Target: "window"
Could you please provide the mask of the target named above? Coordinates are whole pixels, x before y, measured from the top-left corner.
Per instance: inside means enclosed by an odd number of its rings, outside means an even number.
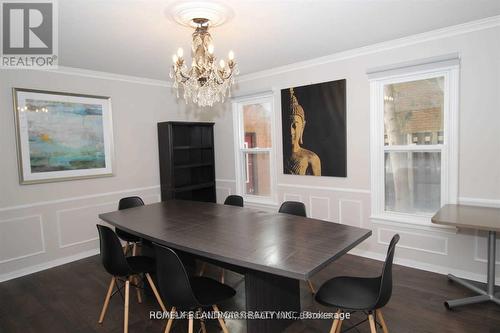
[[[242,195],[246,201],[258,203],[274,203],[274,153],[273,149],[274,129],[273,95],[261,95],[252,97],[237,99],[233,100],[234,124],[235,148],[236,172],[236,178],[238,194]]]
[[[455,62],[446,61],[445,66],[437,66],[433,63],[430,69],[425,66],[406,67],[403,73],[394,74],[394,70],[378,73],[375,78],[371,77],[371,113],[372,129],[371,133],[372,193],[372,218],[423,224],[430,224],[430,217],[445,203],[455,203],[457,199],[457,156],[458,82],[458,60]]]

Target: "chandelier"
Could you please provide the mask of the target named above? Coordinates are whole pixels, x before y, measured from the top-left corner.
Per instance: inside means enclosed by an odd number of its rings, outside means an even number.
[[[229,52],[227,62],[221,59],[218,65],[214,53],[214,47],[211,36],[208,31],[210,20],[203,18],[195,18],[191,21],[197,26],[192,36],[192,62],[190,67],[186,66],[186,62],[183,56],[183,49],[179,48],[176,54],[172,56],[173,64],[170,72],[170,76],[173,80],[173,88],[177,89],[177,96],[179,99],[179,89],[183,88],[183,96],[186,102],[191,101],[201,107],[210,106],[217,102],[223,102],[227,94],[230,94],[231,85],[234,84],[234,76],[239,73],[234,57],[234,51]]]

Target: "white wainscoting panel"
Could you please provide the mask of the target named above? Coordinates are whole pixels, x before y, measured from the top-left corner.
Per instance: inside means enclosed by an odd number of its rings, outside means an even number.
[[[231,188],[222,186],[217,186],[216,189],[217,202],[219,203],[223,203],[225,200],[227,196],[231,195]]]
[[[302,197],[303,196],[299,194],[285,193],[283,195],[283,201],[294,201],[303,202]]]
[[[311,196],[313,195],[310,196],[310,217],[322,220],[330,220],[330,198],[328,197]]]
[[[96,224],[101,224],[104,222],[98,218],[99,214],[112,211],[117,209],[117,202],[113,201],[105,203],[59,210],[56,213],[57,218],[56,219],[58,236],[59,248],[64,248],[78,245],[94,241],[98,239]]]
[[[363,223],[363,205],[362,201],[358,200],[344,199],[339,199],[339,221],[340,223],[358,227],[362,227]]]
[[[378,231],[378,243],[384,245],[389,245],[390,241],[394,234],[399,234],[401,238],[397,246],[403,248],[435,254],[448,255],[448,239],[449,238],[431,235],[427,235],[420,233],[391,229],[381,228]]]
[[[45,244],[44,233],[41,215],[32,215],[3,220],[0,221],[0,264],[29,257],[44,253],[45,253]]]
[[[480,231],[476,231],[474,243],[474,260],[480,262],[487,263],[488,243],[488,232]],[[497,235],[496,244],[496,265],[500,265],[500,240]]]

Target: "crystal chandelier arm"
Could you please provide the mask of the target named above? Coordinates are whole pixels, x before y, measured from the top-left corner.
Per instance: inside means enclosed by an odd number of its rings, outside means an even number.
[[[174,73],[178,79],[177,79],[180,83],[184,83],[188,81],[192,75],[192,69],[186,72],[182,70],[182,68],[177,66],[173,66],[174,72]]]

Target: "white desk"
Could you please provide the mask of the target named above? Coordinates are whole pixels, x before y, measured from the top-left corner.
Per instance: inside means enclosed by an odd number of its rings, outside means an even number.
[[[460,229],[471,229],[488,231],[488,249],[487,272],[487,289],[483,290],[470,283],[451,274],[448,275],[448,278],[477,293],[479,295],[460,299],[445,301],[445,306],[449,309],[459,306],[480,303],[488,301],[494,302],[500,305],[500,294],[495,294],[495,278],[496,232],[500,230],[500,208],[480,207],[476,206],[456,205],[444,205],[436,214],[432,219],[433,223],[438,224],[454,226]]]

